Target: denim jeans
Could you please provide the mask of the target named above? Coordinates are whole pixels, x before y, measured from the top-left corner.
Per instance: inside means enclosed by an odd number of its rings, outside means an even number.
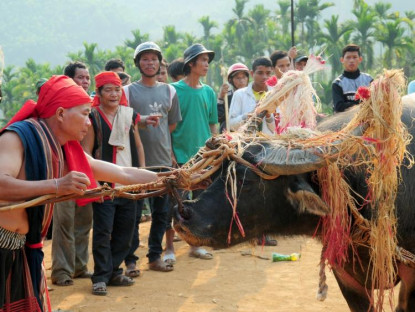
[[[92,248],[94,261],[94,272],[92,279],[92,283],[103,282],[108,283],[110,279],[118,275],[122,274],[122,269],[119,267],[129,253],[131,245],[136,217],[136,201],[123,198],[116,198],[113,200],[106,200],[102,203],[93,203],[93,244]]]

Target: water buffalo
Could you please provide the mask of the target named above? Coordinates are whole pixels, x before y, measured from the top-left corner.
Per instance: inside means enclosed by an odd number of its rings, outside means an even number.
[[[238,195],[237,213],[245,231],[244,238],[234,223],[232,227],[231,246],[254,239],[263,233],[285,235],[314,235],[321,216],[325,216],[330,210],[320,197],[318,181],[315,181],[311,167],[301,174],[284,175],[272,180],[264,180],[244,165],[236,164]],[[228,235],[233,211],[225,193],[226,168],[230,163],[225,161],[220,175],[213,182],[195,201],[183,201],[183,209],[175,210],[175,230],[191,245],[202,245],[223,248],[228,247]],[[358,257],[349,256],[349,260],[344,267],[333,267],[333,272],[344,297],[352,311],[368,311],[372,309],[370,300],[371,277],[368,269],[370,265],[369,249],[360,246],[357,250]],[[396,201],[398,225],[397,230],[399,246],[415,254],[415,210],[412,206],[415,202],[415,170],[402,166],[402,179]],[[398,262],[398,275],[396,283],[401,282],[397,311],[415,311],[415,270],[408,266]],[[354,110],[335,115],[323,121],[319,126],[320,130],[338,130],[348,123],[356,112]],[[346,172],[347,179],[352,189],[364,198],[367,190],[363,173],[355,172]],[[243,159],[253,164],[258,164],[261,160],[258,155],[263,155],[263,149],[275,148],[264,143],[260,146],[251,145],[243,154]],[[411,135],[415,136],[413,121],[415,117],[415,103],[406,103],[403,110],[402,119],[407,126]],[[369,220],[371,216],[369,209],[364,207],[360,213]],[[407,150],[413,155],[415,154],[415,144],[412,140]]]

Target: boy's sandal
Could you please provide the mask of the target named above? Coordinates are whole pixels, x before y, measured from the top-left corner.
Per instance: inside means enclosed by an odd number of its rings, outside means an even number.
[[[120,274],[121,275],[117,275],[110,279],[110,280],[108,283],[109,286],[130,286],[134,284],[134,280],[131,278],[127,276]]]
[[[107,295],[107,291],[106,284],[105,282],[97,282],[92,285],[92,294],[95,295],[103,296]]]

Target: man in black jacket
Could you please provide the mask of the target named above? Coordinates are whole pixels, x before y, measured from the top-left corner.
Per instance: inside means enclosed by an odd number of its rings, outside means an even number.
[[[343,112],[351,107],[360,103],[360,100],[356,100],[355,96],[357,89],[361,86],[368,86],[374,79],[368,74],[360,72],[359,65],[362,61],[362,57],[360,51],[360,46],[353,44],[348,44],[343,50],[340,60],[344,67],[344,72],[332,82],[332,92],[334,112]]]

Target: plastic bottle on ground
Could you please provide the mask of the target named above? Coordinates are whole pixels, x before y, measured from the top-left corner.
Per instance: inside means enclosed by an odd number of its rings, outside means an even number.
[[[300,259],[301,255],[300,253],[293,253],[289,255],[277,253],[272,253],[272,260],[273,262],[286,261],[296,261]]]

